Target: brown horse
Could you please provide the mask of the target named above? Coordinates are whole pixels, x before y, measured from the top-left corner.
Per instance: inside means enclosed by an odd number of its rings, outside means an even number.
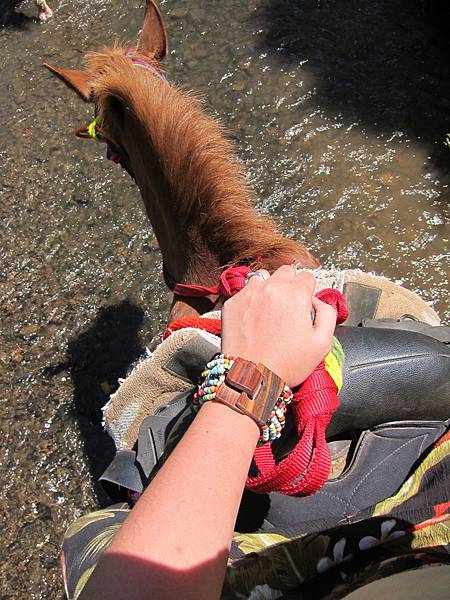
[[[318,263],[303,246],[278,234],[271,219],[256,212],[252,205],[253,194],[245,180],[241,165],[233,156],[233,148],[219,123],[205,113],[203,103],[194,95],[167,83],[160,65],[167,53],[167,36],[162,17],[153,0],[147,0],[142,33],[136,48],[126,48],[118,46],[87,55],[86,70],[68,70],[45,65],[61,78],[86,101],[94,103],[100,134],[119,157],[122,164],[137,183],[161,250],[166,271],[175,282],[210,286],[216,283],[225,266],[245,263],[255,268],[265,268],[272,271],[281,265],[294,261],[306,268],[318,267]],[[217,304],[217,296],[211,295],[205,298],[184,298],[175,294],[171,317],[205,312]]]

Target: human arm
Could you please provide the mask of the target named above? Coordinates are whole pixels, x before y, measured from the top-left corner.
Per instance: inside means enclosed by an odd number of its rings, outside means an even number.
[[[249,466],[259,435],[259,430],[254,421],[220,404],[206,402],[189,429],[128,517],[99,562],[80,598],[84,600],[107,598],[135,600],[148,599],[175,600],[216,600],[220,596],[233,529]],[[247,287],[224,305],[222,351],[267,365],[290,385],[294,386],[304,380],[329,349],[335,322],[334,310],[312,299],[314,281],[310,275],[296,273],[292,267],[282,267],[267,282],[254,276]],[[316,310],[316,321],[311,323],[310,310],[312,302]]]

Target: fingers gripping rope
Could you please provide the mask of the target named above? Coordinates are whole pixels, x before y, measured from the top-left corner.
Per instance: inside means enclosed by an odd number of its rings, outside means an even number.
[[[327,480],[331,467],[331,458],[326,442],[325,432],[332,415],[339,405],[338,393],[342,385],[342,374],[344,355],[340,342],[334,337],[332,350],[294,394],[290,408],[296,424],[299,440],[296,446],[286,458],[277,463],[273,454],[271,444],[266,444],[255,449],[254,464],[259,474],[246,480],[246,488],[258,493],[278,492],[286,495],[301,496],[313,494],[319,490]],[[164,339],[173,331],[185,327],[194,327],[206,330],[216,334],[220,333],[220,321],[197,317],[186,319],[180,319],[170,324],[164,333]],[[337,323],[341,323],[347,319],[348,311],[345,300],[341,293],[333,289],[327,289],[319,292],[316,296],[322,301],[332,306],[336,311]],[[232,295],[244,286],[245,273],[239,273],[226,280]]]
[[[344,354],[339,342],[334,338],[333,348],[325,360],[321,362],[293,396],[291,407],[296,424],[299,441],[288,457],[277,464],[270,446],[256,448],[254,455],[254,462],[259,472],[259,476],[247,478],[246,487],[254,492],[265,493],[275,491],[287,495],[299,496],[310,495],[318,491],[327,480],[331,467],[331,458],[326,442],[325,432],[332,415],[339,405],[338,393],[342,383],[342,371]],[[335,308],[337,316],[337,323],[341,323],[348,318],[348,311],[344,297],[337,290],[327,289],[318,292],[316,297]]]

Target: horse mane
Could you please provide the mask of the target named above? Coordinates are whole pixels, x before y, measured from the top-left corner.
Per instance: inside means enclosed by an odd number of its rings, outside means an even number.
[[[252,205],[254,195],[245,179],[242,166],[234,156],[232,143],[226,138],[223,126],[206,113],[203,99],[174,85],[167,85],[158,78],[140,69],[140,77],[122,47],[116,47],[87,55],[88,68],[92,76],[91,84],[97,104],[98,120],[106,131],[117,131],[111,99],[118,100],[137,120],[159,162],[174,199],[177,215],[188,226],[197,227],[210,250],[217,255],[222,265],[257,259],[253,264],[271,270],[294,260],[305,263],[304,266],[315,267],[317,263],[303,246],[278,234],[271,218],[258,214]]]

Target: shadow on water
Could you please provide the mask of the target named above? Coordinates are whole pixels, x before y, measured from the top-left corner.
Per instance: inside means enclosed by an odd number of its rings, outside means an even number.
[[[264,51],[269,49],[277,54],[282,65],[288,67],[306,61],[304,69],[313,76],[319,102],[325,108],[341,114],[351,122],[357,121],[377,132],[390,134],[397,130],[403,131],[411,138],[434,147],[430,152],[432,165],[448,175],[450,162],[449,152],[443,143],[450,128],[450,67],[448,59],[450,48],[450,3],[416,0],[390,0],[267,0],[258,11],[262,22],[264,32],[261,44]]]
[[[17,7],[22,4],[22,0],[0,0],[0,28],[21,29],[26,29],[28,24],[35,23],[39,23],[39,19],[25,15],[25,14],[17,10]]]
[[[125,376],[130,365],[143,354],[144,349],[139,338],[139,330],[143,322],[144,312],[136,306],[126,301],[119,304],[102,308],[90,327],[69,343],[68,350],[68,362],[74,387],[74,413],[78,423],[92,478],[96,482],[114,456],[115,448],[112,440],[102,427],[102,408],[109,399],[109,395],[118,388],[117,379]],[[96,491],[100,504],[107,504],[109,500],[101,486],[95,483]]]

